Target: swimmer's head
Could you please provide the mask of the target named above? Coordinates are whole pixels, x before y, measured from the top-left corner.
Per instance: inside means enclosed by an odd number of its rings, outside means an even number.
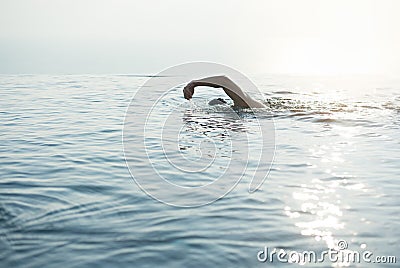
[[[225,99],[220,98],[216,99],[214,99],[209,102],[209,105],[223,105],[228,103],[224,100]]]

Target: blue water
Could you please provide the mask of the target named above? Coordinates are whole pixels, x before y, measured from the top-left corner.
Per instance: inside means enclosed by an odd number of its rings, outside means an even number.
[[[274,162],[267,180],[257,192],[249,195],[246,177],[225,197],[211,204],[195,208],[182,208],[166,205],[153,199],[141,190],[132,178],[125,163],[122,134],[125,113],[133,95],[148,78],[128,75],[70,75],[58,76],[36,75],[2,75],[0,81],[0,267],[206,267],[221,266],[245,267],[286,266],[279,263],[260,263],[256,254],[265,247],[300,251],[307,250],[323,251],[335,247],[338,240],[347,240],[349,250],[357,251],[368,250],[376,255],[400,257],[400,202],[398,198],[400,191],[400,80],[376,77],[333,77],[253,76],[253,80],[264,94],[269,107],[260,120],[273,120],[275,127],[276,150]],[[181,87],[162,103],[167,107],[179,106],[181,118],[174,123],[180,129],[187,118],[213,124],[210,138],[219,136],[219,126],[227,126],[219,112],[207,106],[208,100],[214,97],[225,97],[221,91],[206,92],[199,90],[191,104],[181,96]],[[177,178],[177,184],[198,185],[211,182],[210,175],[219,173],[232,152],[223,147],[217,153],[217,167],[204,173],[196,173],[186,181],[165,164],[162,168]],[[200,151],[192,142],[202,138],[191,134],[193,129],[183,129],[184,137],[192,137],[192,141],[182,140],[181,148],[188,158],[196,159]],[[244,113],[239,125],[229,121],[229,126],[255,134],[251,118]],[[162,163],[163,153],[152,150],[150,154],[155,163]],[[137,174],[150,174],[154,167],[143,165]],[[326,260],[314,267],[342,266]],[[141,102],[135,102],[135,109],[141,112]],[[350,267],[366,267],[364,262]],[[378,263],[367,267],[380,267]]]

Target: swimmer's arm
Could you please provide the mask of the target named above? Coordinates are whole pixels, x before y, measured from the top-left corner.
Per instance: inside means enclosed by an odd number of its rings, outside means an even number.
[[[185,86],[183,90],[185,99],[189,100],[190,99],[191,99],[194,93],[194,88],[198,86],[204,86],[216,88],[222,88],[222,86],[217,83],[215,81],[217,77],[208,77],[210,78],[206,78],[198,80],[194,80],[190,82]]]
[[[214,76],[192,81],[187,85],[183,89],[185,99],[191,99],[194,92],[194,88],[198,86],[206,86],[216,88],[222,88],[225,92],[234,102],[234,106],[238,107],[247,108],[251,107],[254,108],[262,108],[266,106],[253,99],[247,94],[241,90],[239,86],[226,76]]]

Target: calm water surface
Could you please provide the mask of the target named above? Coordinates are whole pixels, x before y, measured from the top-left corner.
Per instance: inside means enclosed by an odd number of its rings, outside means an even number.
[[[400,262],[400,199],[400,80],[365,77],[338,77],[254,76],[253,80],[264,94],[269,108],[262,120],[274,120],[276,144],[275,160],[268,178],[260,190],[253,194],[247,193],[248,181],[244,178],[235,189],[222,199],[210,205],[188,209],[169,206],[156,201],[142,192],[131,177],[125,163],[122,142],[122,131],[125,112],[134,93],[149,78],[125,75],[82,76],[0,76],[0,267],[150,267],[205,267],[221,266],[246,267],[285,266],[285,264],[257,262],[257,252],[266,247],[300,251],[313,249],[318,253],[336,246],[337,240],[347,240],[349,250],[359,251],[368,250],[376,255],[395,256]],[[206,103],[211,97],[224,96],[220,90],[209,92],[197,90],[193,103],[184,101],[180,86],[160,104],[165,107],[179,107],[180,119],[176,121],[177,127],[188,126],[183,128],[184,137],[196,140],[205,135],[212,138],[221,137],[228,123]],[[198,185],[212,181],[212,175],[219,174],[232,152],[226,148],[222,139],[215,168],[185,179],[162,162],[163,154],[156,150],[150,152],[152,159],[181,184]],[[230,121],[228,127],[255,134],[252,122],[243,114],[240,123]],[[183,138],[179,147],[189,158],[198,156],[200,149]],[[153,167],[143,166],[137,173],[146,174]],[[314,267],[335,266],[328,260]],[[366,267],[365,263],[349,265],[353,267]],[[203,131],[206,125],[214,125],[211,130]],[[141,103],[136,102],[137,110],[141,110]],[[370,263],[368,267],[381,267]]]

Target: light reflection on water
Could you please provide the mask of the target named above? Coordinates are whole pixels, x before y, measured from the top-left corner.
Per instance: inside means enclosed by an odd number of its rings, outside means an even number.
[[[318,252],[335,247],[338,240],[346,239],[350,250],[368,249],[379,255],[396,255],[399,251],[399,156],[400,100],[397,82],[388,86],[386,81],[373,83],[315,79],[296,77],[259,77],[254,79],[266,95],[276,126],[276,158],[269,177],[260,191],[250,195],[247,191],[248,177],[244,179],[233,192],[212,205],[190,210],[165,206],[148,197],[134,184],[124,163],[121,140],[121,132],[124,113],[134,90],[144,82],[144,78],[125,76],[1,76],[0,115],[1,119],[0,168],[0,261],[6,266],[52,267],[56,264],[67,266],[123,266],[152,267],[156,265],[173,266],[265,266],[269,264],[257,262],[256,253],[265,246],[299,250],[314,250]],[[250,115],[242,114],[241,121],[233,120],[220,111],[206,106],[209,99],[222,96],[219,91],[197,92],[193,104],[184,101],[178,90],[175,96],[162,102],[161,108],[180,106],[180,118],[175,122],[181,138],[169,144],[176,146],[176,154],[195,162],[202,153],[209,153],[211,159],[216,155],[217,166],[224,167],[232,154],[226,129],[256,135],[256,125]],[[160,126],[154,127],[148,141],[154,150],[148,151],[155,163],[173,175],[175,182],[190,185],[203,185],[224,172],[223,168],[208,170],[201,174],[194,173],[189,179],[179,177],[171,167],[163,162],[155,137]],[[271,120],[271,115],[261,116],[261,120]],[[142,165],[142,172],[146,173],[150,167]],[[316,267],[330,267],[329,261]]]

